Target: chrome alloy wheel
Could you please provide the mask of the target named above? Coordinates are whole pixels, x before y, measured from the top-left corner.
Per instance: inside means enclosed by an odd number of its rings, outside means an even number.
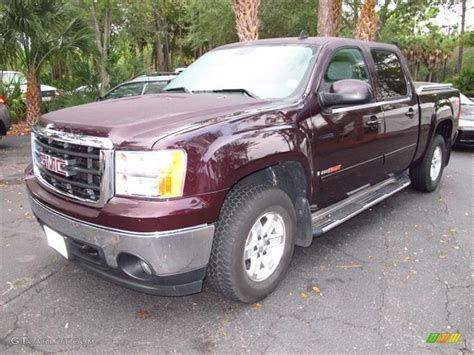
[[[433,153],[430,170],[430,177],[432,181],[436,181],[440,173],[442,165],[442,156],[443,158],[441,147],[437,146],[434,151]]]
[[[286,236],[286,230],[284,221],[281,215],[276,212],[268,212],[257,219],[250,231],[245,242],[244,255],[244,267],[247,274],[251,280],[258,282],[264,281],[271,276],[278,266],[282,258],[285,246]]]

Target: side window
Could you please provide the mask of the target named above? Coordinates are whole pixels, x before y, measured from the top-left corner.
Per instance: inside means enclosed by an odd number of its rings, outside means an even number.
[[[408,95],[407,85],[403,71],[399,60],[395,53],[383,50],[372,50],[371,52],[375,65],[375,69],[377,77],[377,95],[379,100]]]
[[[329,92],[332,84],[337,81],[345,79],[357,79],[369,83],[367,68],[361,53],[357,48],[348,48],[346,49],[342,49],[336,52],[329,65],[324,76],[322,91]]]

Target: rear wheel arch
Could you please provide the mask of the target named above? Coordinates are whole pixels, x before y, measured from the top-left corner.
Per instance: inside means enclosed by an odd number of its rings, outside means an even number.
[[[437,123],[435,131],[435,135],[438,134],[442,136],[448,144],[448,140],[451,140],[452,135],[453,131],[453,126],[454,126],[452,117],[449,117]]]
[[[453,141],[452,141],[454,125],[452,117],[448,117],[437,123],[432,140],[436,135],[440,135],[445,140],[446,153],[445,166],[448,165],[450,159],[450,155],[452,147]]]
[[[420,191],[427,192],[433,192],[438,186],[442,177],[443,169],[446,164],[447,152],[445,141],[441,135],[436,134],[431,141],[429,145],[426,153],[422,160],[416,164],[410,167],[409,173],[413,188]],[[433,168],[434,170],[434,176],[433,173]]]

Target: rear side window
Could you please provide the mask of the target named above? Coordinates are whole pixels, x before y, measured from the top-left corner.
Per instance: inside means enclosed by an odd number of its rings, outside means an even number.
[[[336,52],[332,58],[325,73],[323,81],[323,91],[329,92],[332,84],[337,81],[345,79],[355,79],[369,82],[368,77],[367,68],[361,53],[358,49],[352,48],[345,48],[347,49],[342,49]]]
[[[384,100],[390,98],[403,96],[407,96],[407,85],[403,71],[399,60],[395,53],[383,50],[373,50],[371,51],[375,66],[377,86],[377,95],[379,100]]]

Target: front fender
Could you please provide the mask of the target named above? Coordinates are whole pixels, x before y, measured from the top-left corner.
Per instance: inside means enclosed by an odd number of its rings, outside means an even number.
[[[258,128],[254,130],[245,131],[222,137],[214,141],[203,156],[197,172],[197,179],[200,185],[208,191],[217,191],[230,188],[241,179],[251,174],[282,162],[293,161],[299,162],[303,167],[307,175],[307,180],[311,181],[310,174],[311,168],[309,164],[310,146],[306,133],[291,125],[277,125],[272,127]]]

